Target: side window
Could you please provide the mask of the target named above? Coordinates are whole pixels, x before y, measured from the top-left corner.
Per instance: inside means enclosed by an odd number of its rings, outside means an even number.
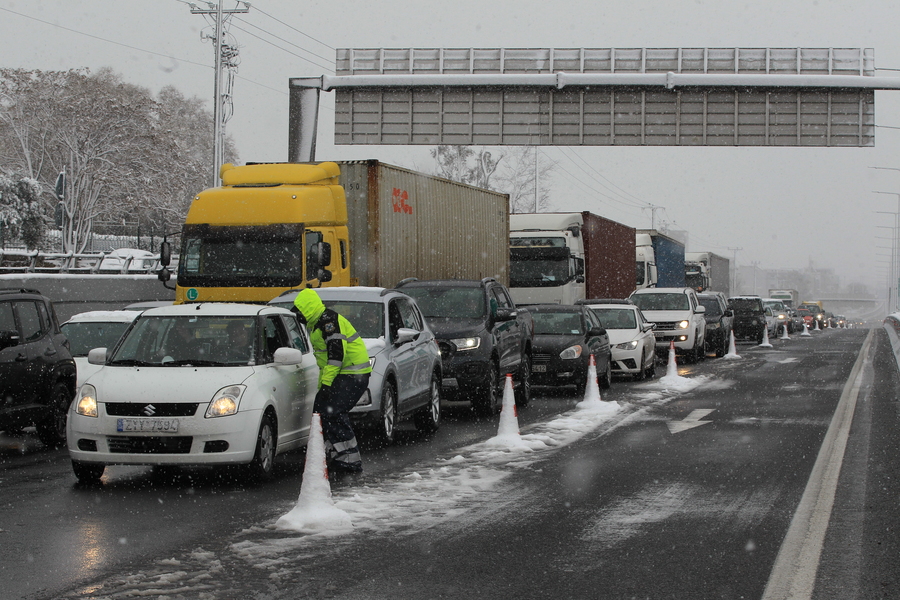
[[[498,304],[498,308],[512,308],[512,304],[509,298],[502,288],[494,287],[491,292]]]
[[[281,319],[274,315],[266,317],[264,328],[264,363],[272,362],[275,351],[281,347],[292,347],[289,342],[287,332]]]
[[[0,302],[0,331],[10,331],[17,332],[13,311],[12,304],[11,302]]]
[[[399,328],[403,327],[403,318],[400,311],[399,304],[399,300],[395,299],[390,302],[388,311],[389,325],[390,342],[395,343],[398,333]]]
[[[307,231],[306,234],[306,242],[305,242],[307,254],[306,266],[307,274],[307,280],[315,279],[317,275],[317,271],[313,268],[314,264],[313,258],[314,254],[313,250],[316,243],[323,241],[323,236],[321,232],[313,231]]]
[[[52,328],[50,316],[44,303],[37,303],[37,306],[41,321],[41,328],[44,333],[51,331]]]
[[[698,305],[698,301],[695,295],[693,294],[689,294],[690,302],[692,310],[696,310]]]
[[[399,308],[402,321],[404,327],[421,331],[422,327],[412,307],[408,301],[402,299],[396,301]]]
[[[18,313],[20,322],[23,341],[33,341],[38,339],[42,336],[43,332],[41,325],[41,321],[35,302],[24,301],[16,303],[16,309]]]
[[[300,350],[304,353],[308,353],[310,349],[307,344],[306,339],[303,333],[300,325],[296,318],[291,316],[285,316],[283,317],[291,347]]]

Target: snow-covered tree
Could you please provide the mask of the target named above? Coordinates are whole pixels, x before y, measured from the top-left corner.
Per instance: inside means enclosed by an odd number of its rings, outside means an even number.
[[[31,178],[14,175],[10,176],[0,173],[0,241],[17,238],[21,239],[28,249],[34,249],[38,247],[44,232],[46,224],[39,205],[40,185],[37,181]]]
[[[509,147],[500,167],[494,177],[496,189],[510,195],[510,213],[537,212],[545,212],[551,208],[550,176],[557,165],[536,147]]]

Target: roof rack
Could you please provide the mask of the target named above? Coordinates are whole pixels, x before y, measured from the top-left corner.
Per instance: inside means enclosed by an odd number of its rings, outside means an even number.
[[[0,288],[0,294],[34,294],[43,295],[39,290],[26,288]]]

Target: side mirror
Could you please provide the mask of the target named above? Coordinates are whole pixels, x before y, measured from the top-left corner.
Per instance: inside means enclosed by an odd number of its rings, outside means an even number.
[[[495,321],[501,322],[514,320],[517,318],[517,314],[516,310],[508,308],[496,308]]]
[[[607,334],[606,328],[601,327],[592,327],[588,332],[588,337],[602,336]]]
[[[95,348],[88,351],[88,363],[95,365],[103,365],[106,363],[107,355],[107,348]]]
[[[696,308],[696,311],[694,311],[698,314],[705,314],[706,310],[706,309],[704,306],[700,305]]]
[[[726,309],[723,314],[724,314],[725,317],[733,317],[733,311],[729,309]]]
[[[641,327],[642,331],[650,331],[656,328],[654,323],[644,323]]]
[[[303,352],[294,348],[282,347],[277,349],[276,348],[273,358],[273,363],[277,366],[283,366],[298,365],[302,363],[303,359]]]
[[[319,269],[317,276],[317,279],[322,283],[328,282],[332,280],[332,271],[325,269]]]
[[[20,343],[20,337],[17,331],[0,331],[0,349],[3,349],[16,346]]]
[[[168,267],[171,262],[171,243],[167,241],[163,241],[160,245],[160,265],[164,267]]]
[[[171,273],[165,265],[157,274],[158,280],[165,283],[169,281],[171,277]]]
[[[399,328],[397,331],[397,335],[396,339],[395,344],[402,344],[410,342],[418,338],[420,332],[414,329],[408,328]]]
[[[575,276],[574,281],[577,283],[583,283],[585,282],[585,278],[584,276],[579,274]]]

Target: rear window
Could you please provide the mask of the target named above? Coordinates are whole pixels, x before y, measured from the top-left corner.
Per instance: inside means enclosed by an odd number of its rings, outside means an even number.
[[[764,310],[760,299],[746,298],[735,298],[730,301],[733,310],[744,312],[764,312]]]

